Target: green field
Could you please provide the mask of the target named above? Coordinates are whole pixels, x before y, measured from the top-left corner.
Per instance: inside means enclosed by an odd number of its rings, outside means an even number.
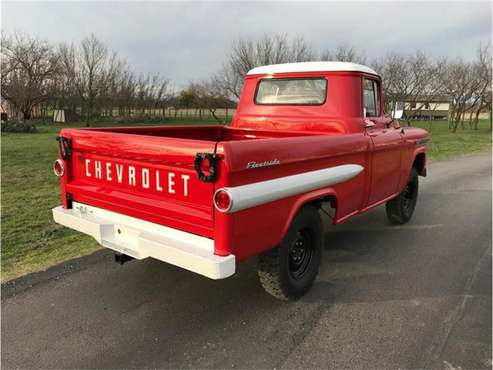
[[[53,175],[52,162],[56,157],[57,150],[55,138],[62,125],[39,125],[39,133],[27,134],[2,133],[1,153],[2,157],[1,169],[2,225],[1,265],[2,271],[1,280],[5,281],[30,272],[41,270],[67,259],[87,254],[99,248],[98,244],[90,238],[55,224],[52,220],[51,209],[60,203],[59,180]],[[489,122],[481,122],[479,131],[459,129],[454,135],[448,131],[446,122],[422,122],[413,124],[431,130],[430,148],[431,160],[446,158],[452,156],[491,150],[491,132],[489,132]],[[111,126],[107,123],[96,126]]]
[[[463,131],[460,127],[456,133],[451,133],[448,129],[447,122],[441,121],[418,121],[411,124],[414,126],[424,128],[430,132],[429,152],[431,160],[445,159],[454,156],[471,154],[491,150],[492,140],[489,121],[480,121],[478,130],[472,130],[467,126]]]

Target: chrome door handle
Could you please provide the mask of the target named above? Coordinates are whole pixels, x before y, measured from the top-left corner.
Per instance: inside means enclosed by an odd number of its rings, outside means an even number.
[[[364,120],[365,128],[371,128],[375,126],[377,124],[371,120],[367,118]]]

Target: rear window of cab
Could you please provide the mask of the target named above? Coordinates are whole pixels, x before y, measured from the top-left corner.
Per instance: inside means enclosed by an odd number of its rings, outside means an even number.
[[[262,79],[258,82],[255,95],[255,104],[264,105],[321,105],[325,103],[327,95],[327,80],[324,78],[269,78]]]

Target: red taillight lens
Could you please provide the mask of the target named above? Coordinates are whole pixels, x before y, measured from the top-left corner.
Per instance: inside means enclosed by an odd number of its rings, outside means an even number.
[[[217,209],[221,212],[228,212],[231,208],[232,204],[232,200],[230,195],[227,191],[223,189],[218,189],[220,190],[217,190],[214,196],[214,202],[216,209]]]
[[[60,177],[64,175],[64,164],[62,160],[59,159],[55,161],[53,165],[55,175],[59,177]]]

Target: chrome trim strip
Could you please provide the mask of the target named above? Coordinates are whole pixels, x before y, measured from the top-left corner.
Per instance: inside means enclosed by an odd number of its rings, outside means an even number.
[[[231,195],[232,205],[226,213],[231,213],[292,196],[313,190],[337,184],[348,180],[356,176],[363,171],[364,167],[356,164],[348,164],[328,168],[274,179],[235,187],[227,187],[216,190],[225,190]]]

